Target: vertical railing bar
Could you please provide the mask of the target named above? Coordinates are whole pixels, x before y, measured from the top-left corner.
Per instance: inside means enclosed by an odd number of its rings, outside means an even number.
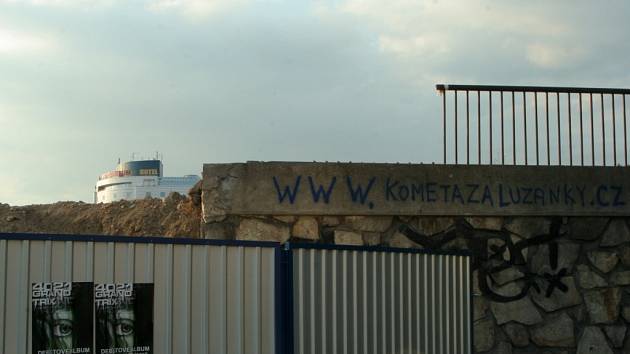
[[[537,98],[538,94],[537,92],[533,92],[534,96],[534,100],[535,118],[535,132],[536,152],[536,164],[538,167],[539,163],[539,136],[538,115],[538,100]]]
[[[503,104],[504,106],[503,97],[503,91],[501,91],[500,94],[500,98],[501,102],[500,106],[501,112],[501,164],[505,166],[505,159],[504,138],[504,109]]]
[[[515,95],[514,91],[511,92],[512,104],[512,141],[513,157],[513,165],[516,165],[516,128],[515,107]]]
[[[547,160],[547,164],[549,167],[550,163],[550,139],[549,118],[549,106],[548,102],[549,98],[548,92],[545,92],[545,105],[546,125],[546,140]]]
[[[593,121],[593,94],[592,92],[588,94],[589,96],[588,103],[591,109],[591,161],[591,165],[595,166],[595,124]]]
[[[594,125],[593,104],[593,94],[589,93],[590,116],[591,134],[591,150],[592,166],[595,166],[595,160],[594,139]]]
[[[458,92],[456,89],[454,92],[454,109],[455,107],[454,116],[454,135],[455,141],[454,148],[455,160],[455,164],[458,164],[458,101]]]
[[[478,138],[477,142],[478,148],[478,164],[481,164],[481,119],[480,98],[480,92],[481,91],[477,90],[477,105],[478,121],[477,125],[478,129]]]
[[[470,164],[469,147],[470,134],[469,119],[469,92],[470,91],[466,90],[466,152],[467,164]]]
[[[582,95],[583,94],[579,93],[580,101],[580,160],[581,166],[584,166],[584,124],[582,120]]]
[[[523,91],[523,114],[524,134],[524,157],[525,165],[528,165],[528,159],[527,152],[528,154],[527,143],[527,131],[526,110],[526,93],[527,92]]]
[[[627,141],[626,112],[626,96],[624,93],[622,97],[623,118],[624,118],[623,124],[624,130],[624,159],[625,163],[624,166],[628,166],[628,160],[627,145]]]
[[[613,166],[617,166],[617,154],[616,133],[616,124],[615,95],[611,93],[611,102],[613,125]]]
[[[561,128],[560,107],[560,93],[556,92],[557,114],[557,131],[558,153],[558,165],[561,166],[562,164],[562,156],[561,151],[562,153],[561,144]]]
[[[569,133],[569,156],[570,166],[573,166],[573,161],[572,154],[573,156],[572,145],[572,126],[571,105],[571,95],[568,91],[567,94],[567,105],[568,113]]]
[[[589,93],[588,103],[591,109],[591,161],[591,165],[595,166],[595,125],[593,121],[593,92]]]
[[[602,133],[602,150],[603,162],[603,166],[607,166],[606,159],[606,149],[605,128],[605,122],[604,118],[605,114],[604,103],[604,97],[603,93],[600,94],[601,102],[601,113]]]
[[[446,137],[447,139],[446,114],[446,98],[447,92],[445,89],[443,92],[442,90],[443,108],[443,163],[446,164],[447,162],[447,142]]]
[[[493,146],[492,121],[492,91],[488,91],[489,103],[489,165],[493,165],[493,159],[492,150]]]

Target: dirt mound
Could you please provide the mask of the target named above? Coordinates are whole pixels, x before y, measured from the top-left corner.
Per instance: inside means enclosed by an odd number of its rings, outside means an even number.
[[[0,204],[0,232],[58,233],[63,234],[91,234],[114,235],[145,236],[199,237],[199,233],[201,209],[189,198],[176,193],[171,193],[165,200],[157,199],[149,199],[117,202],[105,204],[89,204],[81,202],[59,202],[52,204],[20,206],[10,206],[6,204]]]

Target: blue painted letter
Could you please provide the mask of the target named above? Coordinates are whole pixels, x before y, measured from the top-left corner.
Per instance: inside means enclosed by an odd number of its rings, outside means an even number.
[[[290,204],[293,204],[298,192],[301,179],[301,175],[297,177],[292,191],[289,186],[285,186],[283,191],[281,192],[279,183],[276,176],[273,177],[273,182],[276,189],[278,195],[278,199],[279,203],[283,203],[284,199],[288,197]]]
[[[372,177],[369,181],[367,187],[364,192],[362,187],[359,183],[355,189],[352,184],[352,180],[351,176],[347,176],[347,183],[352,200],[355,204],[358,200],[362,204],[364,204],[366,200],[371,188],[376,180],[376,177]]]
[[[336,177],[333,177],[329,185],[327,190],[324,190],[324,187],[322,185],[318,185],[318,190],[315,189],[315,183],[310,175],[308,178],[313,199],[314,202],[318,204],[320,197],[324,196],[323,197],[324,202],[327,204],[329,203],[330,197],[336,182]]]

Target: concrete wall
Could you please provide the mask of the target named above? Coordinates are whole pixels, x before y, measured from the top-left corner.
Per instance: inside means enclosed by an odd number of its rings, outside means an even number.
[[[321,164],[258,164],[205,165],[202,192],[204,220],[202,227],[204,236],[230,239],[287,241],[291,240],[354,245],[380,245],[405,248],[464,249],[473,251],[474,288],[474,348],[480,353],[630,353],[630,234],[624,180],[626,168],[577,169],[575,174],[568,168],[521,168],[518,174],[480,167],[426,166],[400,174],[395,165],[377,165],[381,172],[375,173],[374,165],[337,166],[332,169]],[[383,181],[382,188],[387,188],[387,180],[415,181],[418,185],[438,176],[456,175],[457,185],[486,184],[493,195],[499,192],[498,185],[549,191],[557,186],[575,185],[583,192],[562,200],[566,213],[558,205],[528,204],[520,205],[518,210],[507,210],[496,202],[470,206],[457,200],[455,206],[449,206],[449,197],[441,204],[427,202],[426,193],[420,212],[416,212],[406,204],[380,206],[387,199],[387,189],[381,189],[380,196],[370,200],[376,205],[371,208],[357,200],[364,210],[336,195],[332,188],[327,203],[322,193],[317,202],[312,197],[301,201],[294,183],[288,192],[297,191],[291,203],[282,182],[300,175],[310,184],[308,177],[331,181],[335,175],[342,181],[350,172],[366,183],[374,176],[373,191],[378,190],[378,181]],[[486,181],[472,183],[471,178],[478,179],[480,168]],[[303,193],[317,192],[307,184]],[[266,210],[260,206],[272,205]]]

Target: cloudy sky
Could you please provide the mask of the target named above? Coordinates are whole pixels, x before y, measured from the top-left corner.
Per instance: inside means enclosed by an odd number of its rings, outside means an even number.
[[[91,201],[96,176],[115,167],[118,158],[163,153],[166,176],[200,173],[203,162],[236,162],[255,160],[402,162],[432,162],[441,160],[441,101],[434,88],[436,83],[455,83],[630,87],[629,54],[630,2],[622,1],[365,0],[311,1],[285,0],[0,0],[0,202],[18,205],[69,200]]]

